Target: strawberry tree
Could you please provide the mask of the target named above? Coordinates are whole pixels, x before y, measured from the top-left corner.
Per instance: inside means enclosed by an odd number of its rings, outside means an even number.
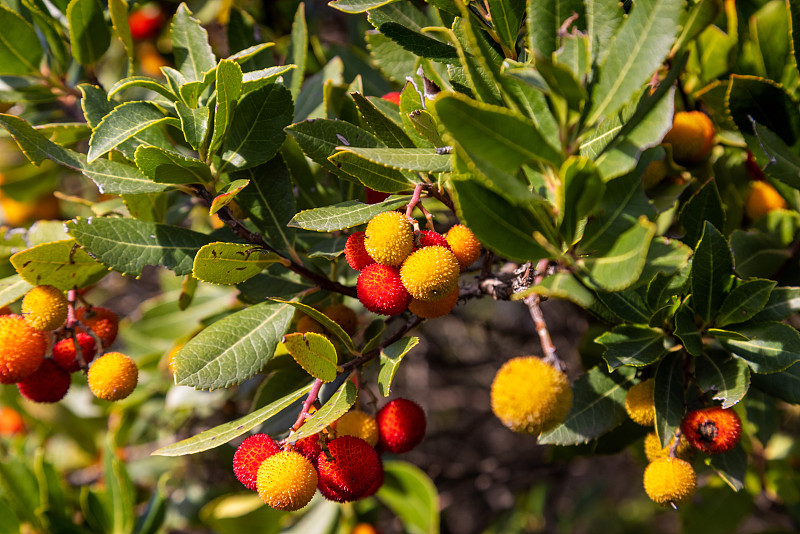
[[[299,492],[308,500],[334,457],[337,420],[354,409],[373,413],[389,399],[396,372],[420,341],[415,329],[462,304],[483,298],[515,302],[529,314],[539,338],[541,353],[494,384],[491,409],[512,429],[534,433],[530,443],[609,451],[638,450],[648,429],[646,491],[657,504],[680,507],[685,526],[704,513],[694,488],[721,502],[731,496],[716,490],[722,480],[748,504],[725,519],[739,523],[759,494],[799,521],[790,487],[798,482],[786,469],[797,455],[775,451],[787,434],[775,422],[781,406],[798,404],[800,337],[792,321],[800,307],[798,279],[800,136],[797,6],[788,2],[551,0],[426,0],[334,0],[325,8],[369,29],[362,36],[369,55],[326,51],[309,28],[302,2],[295,12],[290,35],[269,40],[252,14],[235,6],[187,5],[133,8],[124,0],[25,1],[0,7],[0,103],[0,125],[16,144],[3,168],[3,210],[55,193],[68,217],[62,222],[39,221],[28,229],[4,228],[0,306],[15,304],[35,286],[48,285],[71,294],[104,283],[110,271],[139,278],[157,265],[165,291],[123,327],[123,337],[141,371],[137,390],[118,408],[98,402],[94,414],[111,414],[108,437],[87,447],[102,456],[107,488],[84,489],[76,531],[156,532],[165,519],[167,474],[153,487],[151,504],[136,523],[134,485],[115,449],[133,434],[157,457],[203,456],[262,430],[287,453],[271,466],[299,465],[314,483]],[[10,469],[0,469],[0,509],[9,525],[56,531],[70,522],[53,466],[41,453],[26,463],[20,440]],[[371,499],[393,510],[411,533],[439,531],[438,501],[431,479],[415,465],[388,454],[380,463],[384,486],[367,481],[345,501]],[[580,361],[565,363],[556,350],[542,308],[557,298],[583,309],[594,322]],[[286,505],[276,488],[256,488],[276,510],[264,512],[276,525],[296,515],[327,514],[331,532],[347,532],[360,515],[319,499]],[[177,421],[158,414],[181,394],[202,402],[248,404],[220,419],[179,408]],[[716,441],[721,431],[726,445],[684,456],[682,442]],[[35,472],[40,489],[13,500],[14,488]],[[155,13],[146,32],[129,25],[129,14]],[[293,453],[308,438],[320,448],[312,461]],[[268,476],[247,462],[249,487]],[[135,419],[144,412],[164,426],[144,429]],[[320,489],[326,497],[345,495],[329,480]],[[726,414],[696,424],[699,409]],[[345,303],[355,319],[325,311]],[[524,354],[497,354],[496,368]],[[523,420],[544,409],[543,423]],[[168,353],[168,373],[157,361]]]

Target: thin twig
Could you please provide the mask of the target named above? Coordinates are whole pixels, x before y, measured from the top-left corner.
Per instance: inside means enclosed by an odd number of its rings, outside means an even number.
[[[321,379],[316,379],[311,388],[296,421],[291,428],[292,433],[296,431],[304,424],[306,417],[310,416],[309,411],[316,400],[323,383]]]
[[[539,338],[543,353],[543,360],[562,372],[567,368],[558,356],[542,312],[540,306],[540,296],[534,293],[524,298],[523,301],[528,308]],[[542,259],[538,263],[535,269],[535,276],[532,285],[537,285],[543,279],[549,265],[549,259]]]
[[[455,207],[453,201],[447,196],[441,192],[435,184],[421,184],[424,191],[430,196],[434,198],[439,201],[452,211],[455,212]]]

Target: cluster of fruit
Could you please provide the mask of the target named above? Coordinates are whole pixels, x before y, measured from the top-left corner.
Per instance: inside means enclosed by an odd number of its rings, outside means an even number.
[[[249,489],[257,491],[263,501],[274,509],[289,511],[299,510],[308,504],[318,489],[325,498],[335,502],[351,502],[373,495],[384,482],[384,471],[380,453],[385,452],[398,454],[410,451],[422,441],[426,426],[425,414],[420,406],[411,400],[399,398],[384,405],[374,417],[360,410],[351,410],[322,432],[281,446],[266,434],[255,434],[244,440],[238,448],[233,458],[233,470],[237,478]]]
[[[112,310],[100,307],[80,307],[76,309],[61,290],[49,285],[33,287],[22,300],[22,316],[9,311],[0,317],[0,384],[16,384],[22,396],[34,402],[45,403],[56,403],[65,396],[71,384],[71,373],[88,370],[88,385],[93,394],[100,399],[115,401],[127,397],[137,385],[138,369],[132,359],[118,352],[107,352],[95,360],[95,356],[114,342],[118,329],[118,317]]]
[[[692,466],[697,450],[710,454],[718,454],[728,452],[736,446],[741,434],[741,421],[732,409],[723,409],[717,405],[689,412],[684,418],[676,437],[672,438],[667,446],[663,448],[659,439],[655,432],[651,432],[645,439],[645,453],[649,462],[644,474],[644,487],[647,494],[653,501],[663,506],[684,504],[690,500],[696,489],[696,474]],[[626,410],[631,419],[638,424],[652,428],[655,424],[654,391],[654,379],[647,379],[631,387],[626,396],[625,404]]]
[[[419,317],[430,319],[446,315],[454,308],[459,296],[458,281],[460,273],[477,260],[481,251],[481,245],[473,233],[466,226],[458,225],[451,227],[445,236],[429,229],[415,233],[414,227],[404,213],[388,211],[375,216],[368,224],[365,231],[352,233],[346,242],[345,257],[351,267],[360,272],[357,283],[358,298],[367,309],[375,313],[389,316],[399,314],[408,309]]]

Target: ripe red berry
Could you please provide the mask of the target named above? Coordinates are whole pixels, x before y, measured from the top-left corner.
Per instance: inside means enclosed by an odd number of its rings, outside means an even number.
[[[399,398],[390,402],[378,411],[376,418],[379,430],[379,442],[383,449],[389,452],[397,454],[409,451],[418,445],[424,437],[426,428],[426,418],[423,410],[417,403],[408,399]]]
[[[149,39],[157,36],[166,19],[166,18],[160,6],[154,3],[148,3],[138,10],[131,13],[128,20],[132,38],[135,40],[140,40]]]
[[[327,446],[330,458],[325,454],[320,455],[318,462],[319,482],[318,486],[323,495],[337,502],[347,502],[360,499],[371,489],[382,474],[382,467],[376,450],[362,439],[351,436],[341,436],[329,442]]]
[[[738,442],[741,434],[741,422],[737,414],[731,409],[724,409],[718,406],[714,406],[691,412],[685,417],[681,424],[681,430],[691,445],[700,450],[712,454],[724,453],[734,448]]]
[[[115,341],[118,331],[118,318],[117,314],[108,308],[100,307],[93,307],[89,308],[81,307],[76,310],[76,317],[79,321],[92,330],[97,337],[101,340],[104,348],[108,347]]]
[[[407,307],[412,297],[402,283],[399,268],[375,263],[368,266],[360,273],[357,283],[358,298],[367,309],[375,313],[390,316],[402,313]]]
[[[69,373],[61,368],[51,359],[45,359],[36,371],[32,375],[17,383],[20,394],[32,401],[39,403],[55,403],[62,399],[66,394],[69,389],[71,381]]]
[[[72,373],[80,370],[80,362],[76,350],[74,341],[71,337],[60,340],[53,348],[53,359],[57,365],[66,371]],[[79,345],[81,349],[83,358],[86,364],[90,363],[95,355],[95,341],[91,336],[80,331],[76,336]]]
[[[257,488],[257,475],[260,464],[267,458],[279,452],[280,448],[269,435],[261,433],[250,436],[241,443],[234,455],[233,462],[233,471],[239,481],[247,488],[255,491]]]
[[[294,444],[298,452],[309,460],[316,468],[318,461],[318,456],[322,453],[322,449],[319,443],[319,434],[314,434],[314,435],[303,438],[299,440]]]
[[[368,254],[364,246],[365,232],[361,231],[351,234],[346,242],[344,251],[346,260],[350,267],[358,271],[362,271],[367,266],[376,263]]]
[[[421,230],[419,238],[419,244],[420,248],[431,246],[441,246],[445,247],[449,249],[449,245],[445,237],[437,232],[428,230]]]

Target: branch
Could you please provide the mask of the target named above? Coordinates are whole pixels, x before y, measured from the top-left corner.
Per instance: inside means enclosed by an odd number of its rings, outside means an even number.
[[[540,306],[540,296],[537,294],[531,294],[522,300],[527,306],[537,331],[543,351],[543,360],[551,365],[560,371],[565,371],[566,367],[564,363],[558,356],[542,312]],[[549,266],[549,259],[542,259],[538,263],[535,269],[535,274],[532,286],[541,282]]]
[[[379,346],[368,351],[356,358],[347,362],[342,365],[339,374],[350,372],[359,366],[369,361],[379,355],[382,350],[399,340],[411,330],[425,320],[415,315],[407,321],[405,325],[392,335],[382,342]]]
[[[296,421],[291,428],[292,433],[296,431],[304,424],[306,417],[310,415],[309,410],[316,400],[323,383],[320,379],[316,379],[311,388]]]

